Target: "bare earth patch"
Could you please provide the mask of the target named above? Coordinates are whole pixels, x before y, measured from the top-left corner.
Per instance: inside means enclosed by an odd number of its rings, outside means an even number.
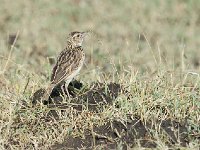
[[[92,149],[96,148],[111,149],[115,149],[119,146],[124,149],[130,148],[138,145],[149,148],[156,148],[157,146],[155,136],[155,132],[159,131],[159,134],[163,134],[167,140],[166,145],[172,147],[178,143],[182,146],[186,146],[190,140],[189,132],[187,128],[187,119],[183,122],[179,122],[175,120],[168,119],[164,120],[156,120],[156,123],[152,121],[144,122],[140,117],[127,114],[127,119],[125,122],[120,120],[107,119],[103,125],[92,124],[92,127],[85,129],[81,136],[68,135],[62,143],[57,143],[50,148],[53,149],[82,149]],[[73,82],[75,83],[71,83],[69,90],[71,97],[70,105],[62,102],[62,93],[60,88],[62,85],[59,86],[54,89],[49,100],[43,103],[50,108],[57,108],[62,109],[62,113],[65,113],[66,109],[71,108],[77,110],[77,113],[81,113],[82,111],[87,109],[87,113],[99,114],[104,110],[102,109],[111,105],[117,105],[117,103],[114,103],[116,99],[120,93],[124,93],[129,100],[129,96],[125,90],[123,90],[122,86],[118,84],[114,83],[105,84],[101,83],[95,83],[89,87],[90,90],[78,95],[77,96],[73,89],[79,89],[84,88],[82,84],[76,81]],[[57,120],[61,119],[55,110],[51,110],[47,116],[46,120],[47,122],[53,118]],[[35,94],[33,98],[35,104],[42,94],[42,90],[38,90]],[[199,137],[197,136],[192,138],[198,139]]]

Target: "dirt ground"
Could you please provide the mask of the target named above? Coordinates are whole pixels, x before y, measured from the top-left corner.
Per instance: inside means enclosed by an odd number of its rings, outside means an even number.
[[[129,114],[127,114],[128,121],[124,123],[119,120],[108,120],[104,125],[91,127],[93,130],[88,129],[83,132],[84,136],[80,137],[74,137],[70,135],[66,137],[63,143],[58,143],[53,145],[51,149],[83,149],[92,149],[96,148],[105,149],[116,149],[120,145],[122,149],[133,148],[138,142],[142,147],[151,148],[156,148],[157,145],[152,135],[152,130],[156,132],[156,126],[152,125],[151,121],[147,122],[143,122],[139,116],[132,116]],[[120,93],[126,93],[128,99],[133,95],[129,95],[127,91],[123,89],[121,85],[115,83],[111,83],[106,85],[102,83],[95,83],[90,86],[90,90],[78,96],[73,92],[75,88],[80,90],[83,86],[81,82],[75,81],[71,83],[68,89],[74,104],[69,106],[62,102],[62,92],[61,90],[62,84],[55,88],[51,94],[51,98],[47,101],[42,102],[50,108],[54,108],[56,107],[64,109],[71,107],[81,114],[81,111],[87,107],[88,111],[94,113],[101,113],[103,106],[113,105],[113,103]],[[173,147],[176,143],[180,143],[180,145],[185,146],[189,143],[190,139],[187,127],[187,117],[184,122],[177,122],[179,121],[169,119],[165,120],[157,120],[156,124],[160,127],[159,131],[167,136],[169,143],[165,143],[170,147]],[[42,95],[44,91],[41,89],[34,94],[33,99],[33,104],[35,105]],[[53,117],[59,120],[59,117],[55,111],[51,110],[48,115],[49,119]],[[200,139],[197,135],[196,139]],[[106,89],[109,92],[105,93]],[[84,105],[83,100],[85,103]]]

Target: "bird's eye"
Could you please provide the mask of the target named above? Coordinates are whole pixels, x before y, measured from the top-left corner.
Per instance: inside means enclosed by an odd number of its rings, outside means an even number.
[[[77,36],[78,37],[80,37],[79,33]]]

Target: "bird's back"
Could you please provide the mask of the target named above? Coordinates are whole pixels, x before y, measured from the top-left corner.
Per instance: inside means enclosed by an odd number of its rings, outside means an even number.
[[[57,59],[57,61],[53,69],[51,77],[51,84],[58,84],[64,80],[71,80],[74,76],[78,75],[77,74],[80,70],[83,64],[85,57],[85,55],[81,46],[80,47],[76,47],[72,49],[68,48],[64,49],[60,54]]]

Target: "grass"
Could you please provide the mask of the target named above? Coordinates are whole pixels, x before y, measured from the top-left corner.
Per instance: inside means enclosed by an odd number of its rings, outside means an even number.
[[[199,44],[200,38],[200,18],[199,14],[200,6],[199,2],[194,0],[161,1],[157,0],[149,1],[144,0],[140,1],[122,1],[118,0],[106,1],[83,1],[79,0],[73,1],[49,1],[45,0],[31,1],[23,1],[13,2],[9,0],[1,0],[0,13],[0,119],[0,149],[47,149],[57,142],[62,143],[67,135],[79,136],[84,136],[84,131],[94,125],[103,125],[107,119],[112,120],[117,119],[126,122],[127,118],[126,114],[133,116],[139,116],[144,123],[151,121],[153,126],[158,127],[150,132],[159,149],[167,149],[169,140],[166,134],[161,132],[157,120],[162,120],[171,119],[181,123],[187,120],[188,135],[190,140],[186,147],[193,149],[198,149],[200,144],[198,138],[193,137],[200,137],[200,129],[199,125],[200,119],[200,76],[199,78],[200,68]],[[79,31],[91,30],[95,33],[88,37],[84,43],[84,47],[86,54],[86,66],[82,69],[80,75],[76,78],[88,86],[94,82],[98,82],[107,83],[114,82],[124,86],[133,95],[129,101],[123,93],[118,96],[113,105],[104,108],[100,114],[91,113],[91,116],[87,116],[90,111],[84,110],[79,114],[76,110],[70,109],[63,115],[59,109],[55,108],[62,119],[47,122],[44,118],[51,109],[41,104],[32,109],[30,98],[35,91],[48,85],[50,73],[52,67],[47,58],[55,58],[64,47],[66,38],[68,33],[75,30],[81,30]],[[10,35],[17,35],[15,43],[12,48],[9,46],[8,41]],[[179,142],[172,147],[175,148],[183,148]],[[136,143],[135,148],[140,149],[141,145]],[[120,105],[117,108],[115,104]],[[120,142],[118,147],[120,150]]]

